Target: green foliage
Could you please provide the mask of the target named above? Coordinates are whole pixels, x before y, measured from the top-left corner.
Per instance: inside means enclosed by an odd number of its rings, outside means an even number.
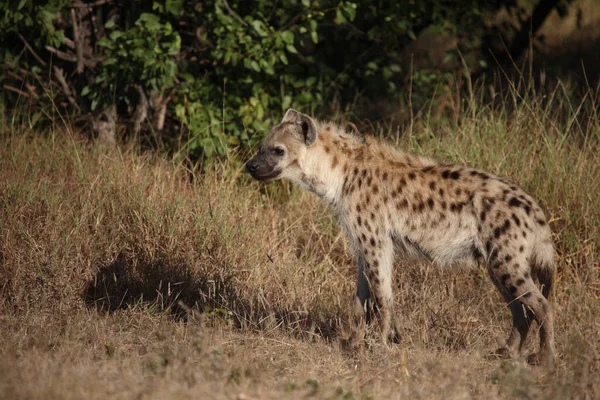
[[[169,22],[162,23],[157,15],[143,12],[132,27],[124,32],[114,28],[115,24],[114,20],[110,20],[104,25],[109,34],[97,42],[103,49],[105,57],[102,65],[102,69],[92,85],[84,87],[81,94],[91,99],[91,110],[95,111],[100,103],[103,109],[115,102],[130,102],[128,87],[139,86],[150,92],[158,92],[174,86],[174,79],[178,71],[177,63],[181,42],[179,33],[174,30]]]
[[[440,84],[445,85],[456,77],[452,69],[440,70],[439,66],[412,68],[407,49],[424,30],[434,26],[441,34],[458,38],[466,62],[477,66],[480,57],[469,57],[476,49],[485,30],[484,15],[500,6],[495,0],[482,4],[473,0],[458,3],[446,0],[380,2],[327,0],[291,0],[273,1],[211,0],[204,1],[172,0],[145,2],[138,0],[123,4],[109,3],[93,7],[79,23],[89,54],[102,62],[86,67],[85,74],[76,73],[72,35],[73,4],[66,0],[48,0],[44,2],[22,1],[0,4],[4,17],[0,23],[1,37],[6,44],[3,57],[4,65],[26,70],[29,84],[60,88],[56,81],[52,85],[43,76],[52,76],[51,65],[59,65],[65,72],[82,113],[102,111],[115,104],[121,121],[129,121],[141,100],[140,91],[150,99],[159,98],[167,105],[165,129],[159,136],[168,149],[175,150],[183,142],[185,152],[197,157],[225,156],[231,146],[247,147],[256,144],[287,108],[291,106],[309,111],[322,110],[334,100],[344,105],[355,100],[357,94],[368,100],[383,99],[396,103],[406,95],[405,87],[410,80],[413,99],[426,102]],[[53,60],[45,65],[24,49],[18,35],[22,35],[41,57],[50,61],[47,45],[73,57]],[[443,63],[450,66],[458,63],[456,54],[449,53]],[[153,108],[148,114],[147,133],[157,110]]]

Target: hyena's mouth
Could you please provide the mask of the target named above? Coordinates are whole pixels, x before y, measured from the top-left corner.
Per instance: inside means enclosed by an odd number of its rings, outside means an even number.
[[[254,171],[256,172],[250,172],[251,176],[255,179],[262,182],[270,182],[276,179],[281,175],[282,171],[280,170],[273,170],[269,172]]]

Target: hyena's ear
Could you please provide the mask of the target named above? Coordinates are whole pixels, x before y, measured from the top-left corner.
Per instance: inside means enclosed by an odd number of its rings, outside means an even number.
[[[316,141],[317,135],[317,129],[315,121],[307,115],[290,108],[286,112],[281,122],[292,122],[298,125],[304,138],[306,146],[310,146]]]

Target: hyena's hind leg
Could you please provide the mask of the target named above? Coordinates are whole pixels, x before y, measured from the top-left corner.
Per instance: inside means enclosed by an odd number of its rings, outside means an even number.
[[[548,299],[550,295],[554,278],[554,250],[549,240],[542,243],[537,242],[534,247],[531,262],[532,275],[536,277],[541,287],[541,294],[543,295],[533,299],[543,311],[541,315],[533,310],[539,325],[540,347],[539,353],[530,355],[528,362],[544,364],[551,367],[555,359],[554,328],[554,317],[553,308]]]
[[[553,311],[551,305],[533,281],[531,267],[524,256],[515,254],[498,254],[498,252],[492,251],[488,265],[488,270],[494,282],[511,308],[513,319],[513,326],[507,342],[506,352],[512,356],[519,355],[528,333],[533,319],[537,321],[540,331],[540,348],[539,357],[542,362],[550,364],[554,361],[554,350]],[[528,361],[535,362],[538,356],[533,354]]]

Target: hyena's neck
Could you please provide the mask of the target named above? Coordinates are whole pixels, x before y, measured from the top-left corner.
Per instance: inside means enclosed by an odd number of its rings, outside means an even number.
[[[314,193],[327,203],[334,206],[340,204],[346,174],[348,169],[349,161],[355,148],[364,146],[361,142],[345,133],[338,127],[332,124],[318,126],[318,140],[307,151],[301,162],[300,168],[302,172],[298,184],[302,187]]]
[[[327,203],[334,206],[338,204],[341,197],[342,189],[344,180],[343,167],[339,156],[334,153],[326,153],[323,147],[315,143],[315,149],[311,148],[304,158],[301,167],[302,173],[297,183],[302,187],[314,193]]]

